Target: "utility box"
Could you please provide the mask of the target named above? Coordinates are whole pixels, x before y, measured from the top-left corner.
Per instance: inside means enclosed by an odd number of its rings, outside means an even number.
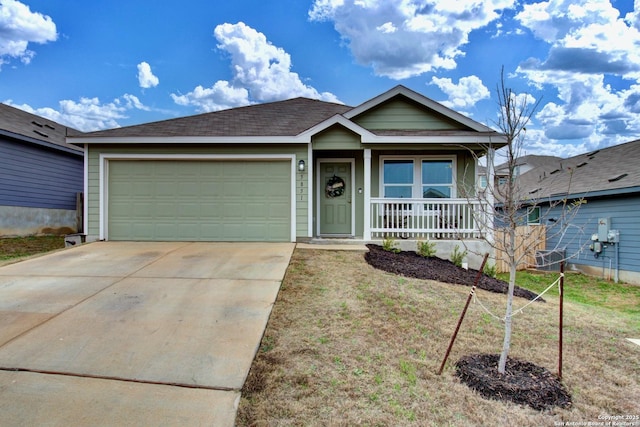
[[[561,262],[565,259],[565,250],[538,250],[535,255],[536,261],[536,268],[543,271],[560,271],[560,266]]]
[[[599,218],[598,221],[598,240],[601,242],[608,242],[609,240],[609,234],[610,230],[611,222],[610,218]]]

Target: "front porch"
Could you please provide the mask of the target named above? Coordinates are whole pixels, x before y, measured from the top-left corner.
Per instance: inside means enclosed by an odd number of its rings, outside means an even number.
[[[397,198],[370,198],[370,208],[364,211],[369,213],[369,218],[365,220],[364,240],[382,239],[386,238],[418,240],[480,240],[486,238],[489,208],[487,204],[477,199],[472,200],[460,198],[440,198],[436,199],[418,198],[413,199]]]

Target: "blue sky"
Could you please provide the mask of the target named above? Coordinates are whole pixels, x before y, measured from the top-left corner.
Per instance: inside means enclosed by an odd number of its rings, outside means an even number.
[[[497,115],[496,89],[503,65],[508,87],[541,102],[526,133],[525,153],[570,156],[640,138],[640,0],[479,0],[188,0],[181,2],[102,0],[0,0],[0,101],[79,129],[88,131],[142,123],[251,104],[303,96],[356,106],[400,83],[494,128]]]

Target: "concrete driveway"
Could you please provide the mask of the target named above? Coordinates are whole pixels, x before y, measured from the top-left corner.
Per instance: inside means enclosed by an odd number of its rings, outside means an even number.
[[[241,390],[258,347],[295,245],[291,243],[242,243],[96,242],[0,268],[0,411],[3,425],[200,425],[233,426]]]

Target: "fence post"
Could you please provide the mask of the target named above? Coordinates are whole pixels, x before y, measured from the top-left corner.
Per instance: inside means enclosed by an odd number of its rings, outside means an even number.
[[[479,282],[482,275],[485,264],[489,255],[490,254],[486,253],[477,274],[473,285],[466,302],[463,310],[458,321],[457,325],[448,347],[444,358],[437,374],[441,375],[454,343],[460,328],[463,320],[466,314],[467,310],[475,291],[476,287]]]

